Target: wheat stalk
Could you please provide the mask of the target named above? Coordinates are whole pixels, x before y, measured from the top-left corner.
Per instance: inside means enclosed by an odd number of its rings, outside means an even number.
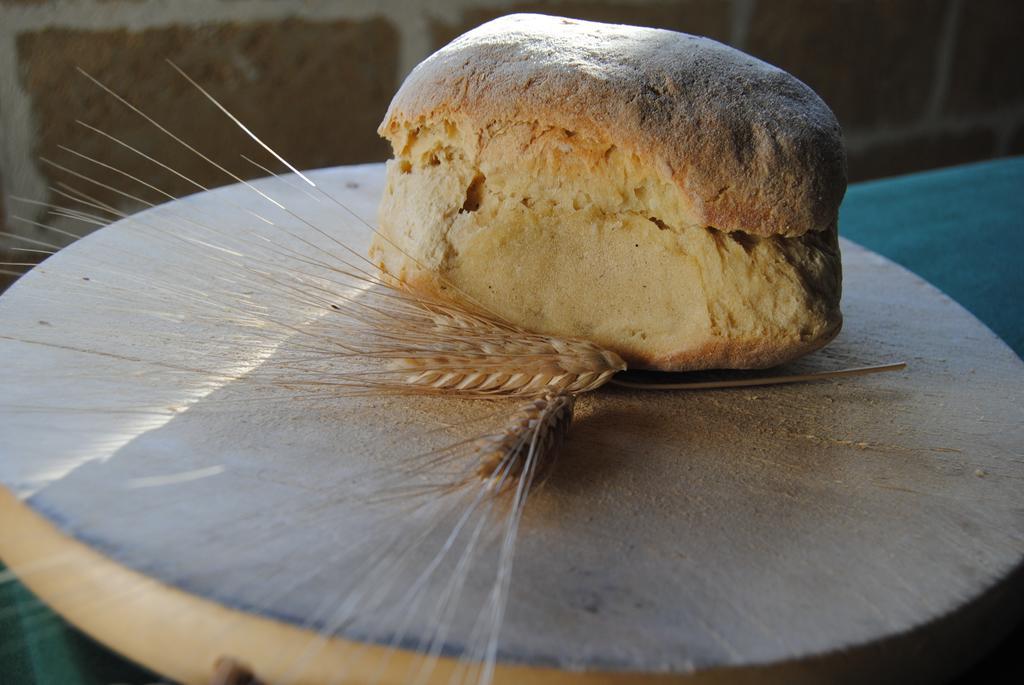
[[[643,382],[615,379],[614,384],[625,388],[644,390],[701,390],[745,387],[768,386],[829,380],[834,380],[851,377],[898,371],[907,368],[907,362],[901,362],[800,374],[778,375],[711,381],[687,381],[675,383]]]

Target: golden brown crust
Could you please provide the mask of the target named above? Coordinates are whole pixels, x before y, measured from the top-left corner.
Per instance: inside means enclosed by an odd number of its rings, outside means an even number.
[[[713,340],[695,348],[687,348],[671,355],[634,360],[631,368],[652,369],[667,371],[689,371],[719,369],[763,369],[787,363],[822,348],[834,339],[841,329],[843,318],[838,309],[833,312],[833,325],[812,338],[784,341],[761,338],[753,338],[737,340],[721,339]]]
[[[539,15],[509,15],[478,27],[431,56],[412,72],[394,98],[379,131],[393,141],[421,122],[451,120],[481,131],[501,122],[532,122],[578,132],[591,139],[627,148],[656,167],[680,189],[692,211],[691,223],[764,236],[795,236],[829,227],[835,220],[846,187],[846,164],[840,129],[832,112],[811,89],[786,72],[712,40],[662,30],[594,23]]]

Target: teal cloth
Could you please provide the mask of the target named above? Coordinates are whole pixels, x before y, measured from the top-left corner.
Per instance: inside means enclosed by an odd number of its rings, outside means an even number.
[[[115,683],[129,685],[146,685],[161,682],[159,677],[127,661],[99,645],[72,627],[43,605],[23,586],[15,582],[0,583],[0,685],[110,685]]]
[[[857,184],[850,188],[841,209],[841,232],[844,236],[890,258],[928,280],[957,300],[1024,356],[1024,268],[1020,265],[1024,250],[1024,156]],[[142,684],[158,682],[160,678],[122,660],[79,633],[37,603],[27,590],[16,583],[0,584],[0,683],[7,685],[107,685],[111,683]],[[1024,682],[1024,673],[1017,655],[1024,646],[1024,630],[1018,629],[997,652],[966,676],[964,682],[1008,683]]]
[[[1020,355],[1024,357],[1024,309],[1021,299],[1024,290],[1024,157],[1017,157],[856,184],[849,189],[840,212],[840,234],[899,263],[934,284],[974,314]]]

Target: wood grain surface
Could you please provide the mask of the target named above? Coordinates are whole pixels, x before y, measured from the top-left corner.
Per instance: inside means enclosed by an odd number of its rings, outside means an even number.
[[[549,482],[532,497],[521,530],[500,647],[498,682],[523,682],[525,672],[544,679],[615,681],[627,674],[704,682],[934,681],[950,676],[998,638],[1019,612],[1024,539],[1022,363],[1002,342],[954,302],[916,277],[876,255],[844,241],[844,332],[826,349],[785,369],[792,373],[904,360],[910,368],[904,373],[805,385],[691,392],[606,389],[580,399],[576,424]],[[153,303],[146,283],[178,283],[178,303],[220,287],[215,260],[197,260],[160,234],[210,239],[181,217],[195,216],[240,240],[269,229],[229,208],[253,202],[250,189],[234,186],[178,201],[106,228],[46,262],[0,298],[0,353],[12,369],[2,385],[0,479],[14,495],[1,499],[0,554],[17,572],[64,548],[92,561],[23,573],[23,580],[73,621],[123,652],[185,681],[198,682],[194,663],[209,663],[221,649],[210,629],[231,613],[231,650],[270,679],[287,675],[293,640],[309,640],[308,629],[334,632],[315,658],[335,659],[355,642],[412,646],[435,625],[430,611],[365,611],[336,626],[337,607],[354,591],[394,596],[417,582],[455,523],[459,512],[427,508],[439,525],[418,546],[403,544],[424,532],[424,518],[406,515],[402,498],[379,498],[387,466],[471,435],[496,405],[446,399],[293,397],[269,377],[274,355],[286,358],[293,341],[223,354],[222,322],[202,317],[144,316]],[[448,626],[443,655],[456,657],[474,637],[474,608],[486,602],[497,559],[484,544],[474,558]],[[269,179],[259,186],[359,251],[368,243],[368,229],[286,179]],[[372,218],[384,175],[379,165],[319,171],[313,178],[364,217]],[[276,657],[257,634],[269,624],[290,632]],[[387,575],[366,564],[389,540],[395,543]],[[218,360],[217,377],[187,372],[206,358]],[[428,594],[443,593],[448,574],[427,579]],[[118,571],[89,576],[88,563],[109,564]],[[76,596],[74,582],[88,588],[89,603]],[[127,577],[152,579],[134,592]],[[315,326],[306,311],[287,314]]]

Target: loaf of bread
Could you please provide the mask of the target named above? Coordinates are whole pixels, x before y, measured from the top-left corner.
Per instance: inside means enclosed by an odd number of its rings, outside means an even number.
[[[634,367],[670,370],[767,367],[788,361],[827,343],[840,329],[841,264],[837,241],[837,214],[846,186],[846,163],[839,125],[831,111],[811,89],[786,72],[714,41],[671,31],[587,22],[540,15],[511,15],[489,22],[460,37],[418,65],[398,91],[379,130],[394,147],[371,257],[393,276],[433,294],[472,299],[513,322],[534,332],[589,339],[617,352]]]

